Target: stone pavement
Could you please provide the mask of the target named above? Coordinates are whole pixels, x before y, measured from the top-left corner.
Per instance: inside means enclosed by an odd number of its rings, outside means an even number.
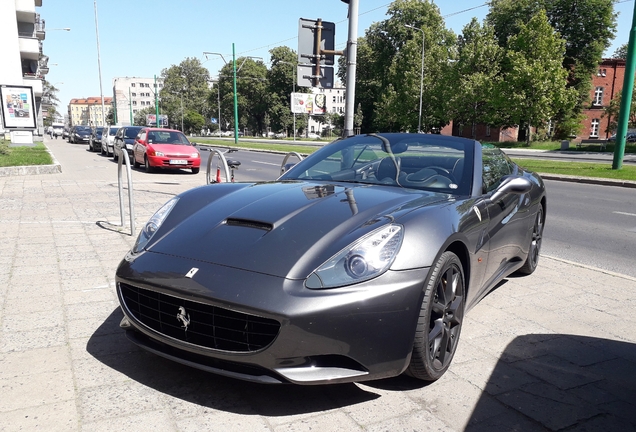
[[[523,278],[509,278],[467,314],[456,358],[444,378],[428,385],[403,377],[369,383],[312,387],[259,385],[211,375],[146,353],[127,341],[118,326],[121,316],[114,289],[114,269],[134,241],[127,227],[120,231],[116,164],[110,159],[86,151],[86,146],[69,144],[61,140],[45,140],[62,167],[62,173],[0,177],[0,431],[36,430],[85,431],[141,430],[166,431],[343,431],[555,431],[636,430],[636,280],[543,256],[536,274]],[[149,174],[133,171],[137,229],[171,196],[204,183],[204,174]]]

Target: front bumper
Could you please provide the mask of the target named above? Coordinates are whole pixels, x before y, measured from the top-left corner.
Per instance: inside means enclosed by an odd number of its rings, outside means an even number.
[[[169,256],[147,252],[129,260],[122,261],[117,271],[117,292],[125,317],[122,324],[131,340],[149,351],[184,364],[219,374],[264,383],[325,384],[379,379],[398,375],[404,371],[410,360],[416,324],[420,309],[423,281],[429,269],[388,272],[377,278],[354,286],[327,290],[308,290],[302,280],[292,280]],[[122,296],[121,283],[177,298],[276,321],[281,325],[275,339],[264,348],[249,352],[223,350],[191,344],[154,330],[139,320],[127,306]],[[176,326],[180,312],[175,308],[164,316]],[[199,269],[192,278],[184,277],[194,266]],[[187,314],[193,322],[203,318]]]
[[[178,156],[171,157],[161,156],[147,156],[150,164],[154,168],[174,169],[187,168],[200,168],[201,159],[197,158]],[[179,164],[171,163],[171,161],[185,161],[185,164],[181,163]]]

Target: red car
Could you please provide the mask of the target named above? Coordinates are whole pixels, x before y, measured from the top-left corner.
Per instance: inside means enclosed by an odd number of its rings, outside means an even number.
[[[145,165],[146,172],[151,172],[157,169],[179,169],[183,168],[190,169],[194,175],[200,171],[200,164],[201,162],[199,150],[193,146],[182,132],[176,130],[157,128],[143,128],[138,134],[133,147],[133,164],[135,168],[139,168],[142,164]]]

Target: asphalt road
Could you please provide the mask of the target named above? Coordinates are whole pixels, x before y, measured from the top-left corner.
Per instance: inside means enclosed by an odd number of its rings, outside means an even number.
[[[546,181],[548,202],[547,207],[547,216],[542,253],[548,255],[636,277],[636,189],[553,181]]]

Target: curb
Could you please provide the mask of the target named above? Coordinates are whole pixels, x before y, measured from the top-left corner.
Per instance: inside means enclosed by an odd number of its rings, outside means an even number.
[[[43,144],[53,161],[53,164],[47,165],[16,166],[8,167],[0,167],[0,177],[23,176],[27,175],[50,174],[57,174],[62,172],[61,164],[59,163],[47,145],[43,141]]]
[[[539,173],[542,179],[547,180],[552,180],[568,182],[587,184],[591,184],[609,186],[629,188],[636,188],[636,181],[607,179],[591,177],[583,177],[564,175],[559,175],[544,173]]]

